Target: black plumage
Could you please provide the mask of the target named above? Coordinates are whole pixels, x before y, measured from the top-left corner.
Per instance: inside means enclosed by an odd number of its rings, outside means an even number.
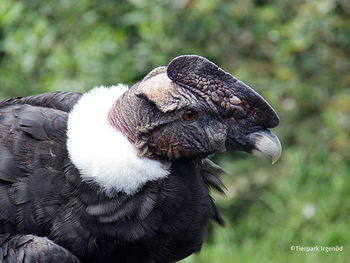
[[[147,182],[134,193],[119,192],[112,195],[107,195],[99,185],[82,179],[81,172],[72,161],[67,151],[67,124],[69,113],[81,98],[82,94],[66,92],[54,92],[23,98],[11,98],[0,103],[0,234],[4,234],[1,240],[2,257],[10,262],[16,252],[20,262],[86,262],[135,262],[175,262],[201,249],[206,226],[211,218],[222,226],[224,222],[209,193],[209,187],[223,193],[224,186],[215,175],[224,171],[206,158],[212,152],[221,151],[224,146],[231,148],[235,145],[238,150],[251,151],[253,143],[251,137],[245,145],[241,143],[242,138],[228,142],[220,137],[209,138],[202,142],[197,133],[195,142],[189,144],[190,134],[182,137],[177,118],[177,114],[183,110],[180,106],[165,110],[161,108],[159,94],[151,94],[144,90],[142,82],[135,85],[128,94],[121,96],[121,105],[113,105],[119,110],[128,110],[130,105],[143,105],[139,112],[135,111],[134,118],[119,119],[115,127],[122,130],[127,126],[129,131],[137,130],[140,121],[142,128],[126,137],[139,148],[139,155],[169,164],[171,173],[167,177]],[[257,103],[260,98],[254,93],[255,116],[254,124],[250,124],[249,133],[277,125],[275,111],[264,101]],[[220,103],[210,104],[210,99],[189,93],[179,86],[180,95],[196,97],[200,110],[209,112],[198,127],[206,129],[205,125],[221,123],[220,110],[215,109]],[[20,260],[27,255],[46,254],[38,261],[30,261]],[[217,132],[226,136],[224,130],[227,125],[221,124],[217,127]],[[146,77],[148,79],[164,73],[163,69]],[[248,105],[249,96],[241,100]],[[109,117],[117,115],[119,111],[113,111]],[[147,116],[147,130],[143,127]],[[167,127],[171,127],[172,132],[170,137]],[[220,151],[212,145],[221,145]],[[268,120],[265,127],[262,118]],[[243,125],[235,130],[244,130]],[[173,143],[171,150],[166,148]],[[211,62],[198,61],[205,64]],[[225,111],[225,119],[229,113]],[[190,80],[186,85],[192,85]],[[241,86],[238,92],[243,92]],[[163,116],[167,116],[166,122]]]
[[[44,263],[51,262],[74,263],[78,263],[82,262],[64,248],[56,244],[47,238],[43,237],[34,236],[30,234],[26,235],[15,235],[10,237],[10,233],[5,235],[0,236],[0,262],[5,263]]]
[[[67,112],[47,108],[47,97],[53,97],[50,93],[40,97],[45,101],[40,108],[41,101],[35,97],[4,103],[1,108],[1,135],[0,197],[2,204],[0,209],[1,221],[1,233],[30,233],[48,237],[86,262],[172,262],[187,256],[194,251],[199,250],[203,241],[203,230],[209,218],[213,218],[222,225],[223,221],[207,190],[204,181],[215,188],[221,189],[220,181],[212,179],[213,175],[200,169],[200,165],[184,160],[173,162],[173,176],[169,176],[168,180],[147,183],[140,192],[131,197],[121,192],[116,198],[108,198],[102,193],[96,192],[96,188],[82,181],[77,170],[67,157],[65,144]],[[146,243],[146,240],[151,238],[157,242]],[[194,192],[193,185],[199,186]],[[52,101],[56,108],[58,102]],[[33,101],[34,106],[28,104]]]

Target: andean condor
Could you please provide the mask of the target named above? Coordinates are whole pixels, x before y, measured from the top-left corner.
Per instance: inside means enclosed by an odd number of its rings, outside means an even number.
[[[85,94],[66,92],[53,92],[22,98],[13,98],[0,102],[0,235],[0,259],[9,262],[15,257],[17,262],[95,262],[138,263],[175,262],[200,250],[208,221],[212,219],[221,225],[225,224],[209,193],[210,188],[223,191],[224,186],[215,175],[223,170],[208,159],[208,155],[233,150],[243,151],[260,156],[270,156],[274,163],[281,155],[281,146],[277,137],[267,129],[279,125],[279,118],[270,105],[255,91],[205,58],[193,55],[176,57],[165,67],[159,67],[151,71],[145,78],[128,89],[125,85],[98,87]]]

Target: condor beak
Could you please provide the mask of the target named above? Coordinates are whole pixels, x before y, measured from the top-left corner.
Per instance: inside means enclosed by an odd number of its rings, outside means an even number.
[[[261,129],[257,131],[249,133],[240,133],[236,130],[234,130],[227,136],[225,145],[227,150],[233,150],[244,151],[253,155],[261,157],[265,157],[272,158],[272,165],[280,158],[282,150],[281,144],[277,136],[273,133],[267,129]]]
[[[274,164],[280,158],[282,150],[281,144],[278,138],[275,134],[270,131],[266,129],[265,131],[265,129],[258,132],[255,132],[248,135],[248,137],[252,143],[253,148],[251,150],[251,154],[256,156],[263,157],[268,157],[272,158],[272,164]]]

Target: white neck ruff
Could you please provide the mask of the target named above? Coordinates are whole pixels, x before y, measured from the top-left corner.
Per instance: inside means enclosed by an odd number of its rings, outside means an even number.
[[[120,132],[110,125],[107,118],[108,112],[120,95],[129,89],[126,85],[120,84],[108,88],[103,86],[94,88],[89,92],[84,94],[71,111],[68,116],[67,139],[67,148],[71,161],[79,169],[82,179],[85,181],[98,184],[108,196],[112,196],[120,191],[130,195],[136,193],[147,181],[154,181],[168,176],[170,172],[162,166],[161,162],[144,157],[138,158],[136,147]]]

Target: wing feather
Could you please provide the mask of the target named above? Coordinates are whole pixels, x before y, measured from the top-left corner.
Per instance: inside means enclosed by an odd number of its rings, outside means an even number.
[[[57,109],[41,107],[18,103],[16,104],[0,103],[0,158],[0,193],[1,200],[0,213],[0,233],[2,232],[1,228],[11,223],[16,231],[29,232],[38,234],[49,235],[50,224],[48,223],[53,217],[59,207],[58,204],[63,202],[59,194],[60,188],[64,187],[65,181],[64,168],[67,157],[65,142],[66,138],[66,126],[68,113]],[[53,205],[45,204],[44,200],[49,199],[56,199]],[[44,203],[42,210],[35,210],[39,203]],[[49,215],[49,219],[43,220],[43,214]],[[33,97],[30,102],[38,102]]]
[[[69,112],[77,101],[81,98],[82,94],[78,93],[70,92],[50,92],[41,94],[37,95],[34,95],[26,97],[18,97],[10,98],[1,102],[0,103],[0,108],[6,105],[21,105],[25,104],[42,107],[55,109],[66,112]]]
[[[32,235],[16,235],[11,237],[8,233],[7,235],[0,236],[0,262],[7,262],[30,263],[45,263],[49,262],[54,263],[59,263],[63,262],[68,263],[80,263],[81,261],[67,250],[51,241],[45,237],[40,237]]]

